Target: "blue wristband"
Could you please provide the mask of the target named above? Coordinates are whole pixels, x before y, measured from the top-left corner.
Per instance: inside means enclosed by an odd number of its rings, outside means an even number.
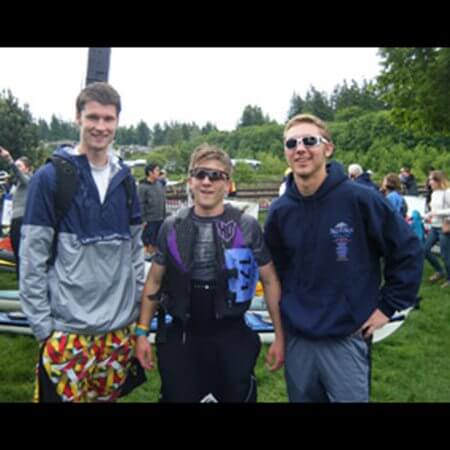
[[[135,334],[137,337],[142,336],[148,336],[149,332],[138,326],[136,326],[135,329]]]

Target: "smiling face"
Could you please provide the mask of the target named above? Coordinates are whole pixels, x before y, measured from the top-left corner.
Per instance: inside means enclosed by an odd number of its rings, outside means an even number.
[[[319,141],[317,145],[313,146],[305,146],[303,142],[299,142],[295,148],[290,149],[284,146],[284,152],[286,159],[294,174],[294,177],[301,182],[318,183],[318,187],[326,176],[326,166],[327,158],[331,157],[334,147],[332,143]],[[322,131],[316,124],[305,122],[294,124],[294,125],[285,132],[284,140],[285,144],[289,139],[299,139],[308,136],[324,136]]]
[[[118,124],[118,115],[115,105],[104,105],[95,101],[88,101],[76,118],[80,128],[80,146],[82,151],[93,152],[105,152],[113,141]]]
[[[194,211],[199,216],[215,216],[219,215],[223,212],[224,208],[223,200],[229,189],[229,179],[223,178],[213,181],[207,176],[203,177],[200,179],[190,175],[188,182],[189,187],[193,194],[194,200]],[[199,160],[192,169],[204,169],[214,171],[227,172],[224,164],[219,161],[214,159],[208,160]]]

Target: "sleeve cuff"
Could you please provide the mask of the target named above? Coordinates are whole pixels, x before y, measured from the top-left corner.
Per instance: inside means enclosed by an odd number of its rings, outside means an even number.
[[[385,301],[381,300],[378,305],[378,309],[382,311],[387,317],[391,318],[392,316],[396,311],[396,309],[386,303]]]

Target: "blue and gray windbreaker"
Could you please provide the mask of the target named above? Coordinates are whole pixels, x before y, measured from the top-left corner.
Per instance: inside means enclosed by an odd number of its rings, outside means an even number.
[[[141,294],[144,282],[144,258],[141,237],[141,215],[135,184],[133,184],[131,209],[127,205],[127,197],[123,179],[131,175],[129,169],[116,157],[111,155],[111,178],[103,204],[101,204],[98,191],[91,173],[89,163],[85,155],[76,155],[72,148],[57,149],[55,154],[64,158],[77,167],[79,186],[68,210],[60,222],[56,245],[56,256],[54,263],[50,263],[52,254],[56,223],[54,200],[56,181],[56,172],[53,164],[46,164],[37,171],[30,181],[28,199],[23,222],[20,253],[21,261],[20,299],[22,308],[29,320],[34,334],[38,340],[44,339],[55,330],[86,334],[102,334],[128,325],[138,318]]]

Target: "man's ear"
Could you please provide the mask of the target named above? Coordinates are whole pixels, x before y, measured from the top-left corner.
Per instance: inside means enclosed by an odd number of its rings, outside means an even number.
[[[81,115],[80,113],[76,113],[75,122],[79,127],[81,124]]]
[[[333,156],[334,148],[334,144],[330,143],[329,143],[327,144],[326,145],[326,149],[325,154],[327,158],[331,158],[332,154]]]

